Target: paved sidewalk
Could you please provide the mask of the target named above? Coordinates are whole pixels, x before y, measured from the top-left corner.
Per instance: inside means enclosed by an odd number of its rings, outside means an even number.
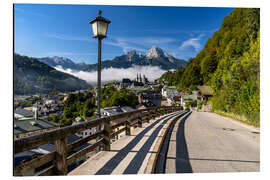
[[[160,137],[161,130],[167,126],[167,122],[178,113],[173,113],[160,117],[155,120],[150,120],[150,123],[144,123],[142,128],[137,128],[133,131],[132,131],[130,136],[125,136],[115,142],[111,146],[111,151],[102,151],[97,154],[89,159],[78,167],[69,173],[68,175],[93,175],[126,174],[143,174],[146,170],[149,158],[152,153],[158,153],[153,150],[157,141]]]

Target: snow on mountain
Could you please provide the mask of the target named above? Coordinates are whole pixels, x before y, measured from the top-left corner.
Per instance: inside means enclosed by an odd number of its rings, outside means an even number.
[[[146,52],[146,57],[149,58],[157,58],[162,56],[163,54],[164,56],[164,51],[160,48],[156,46],[153,46],[151,49]]]
[[[39,60],[39,61],[44,63],[52,67],[60,66],[64,68],[65,69],[69,69],[82,70],[86,68],[87,66],[88,65],[83,62],[77,63],[75,63],[71,60],[67,58],[63,57],[53,56],[55,57],[46,57],[37,59]]]
[[[119,56],[116,57],[112,60],[107,60],[102,62],[102,69],[111,68],[111,67],[116,68],[123,68],[125,69],[131,67],[135,65],[142,66],[157,66],[165,70],[173,69],[177,69],[178,67],[183,66],[187,63],[185,60],[181,59],[174,58],[173,56],[164,51],[160,48],[156,46],[154,46],[144,54],[140,53],[138,53],[133,49],[126,54]],[[97,69],[97,64],[91,64],[84,70],[89,71],[93,71]]]

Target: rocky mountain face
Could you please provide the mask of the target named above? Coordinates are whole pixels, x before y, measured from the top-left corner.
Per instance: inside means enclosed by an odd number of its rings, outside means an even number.
[[[50,57],[38,58],[39,61],[48,65],[52,67],[61,66],[63,67],[61,68],[67,69],[82,70],[86,68],[87,66],[88,65],[82,62],[83,63],[75,63],[71,60],[67,58],[63,57],[59,57],[55,56],[54,57]]]
[[[158,66],[162,69],[167,70],[172,69],[176,69],[181,66],[185,66],[187,62],[185,60],[179,59],[176,58],[166,52],[160,48],[155,46],[153,46],[150,50],[146,52],[146,54],[137,53],[135,50],[131,50],[131,51],[124,55],[116,57],[112,60],[110,60],[102,61],[102,68],[111,68],[109,67],[118,68],[128,68],[133,66],[134,65],[145,66],[149,65],[150,66]],[[97,64],[91,64],[84,70],[87,71],[93,71],[97,70]]]

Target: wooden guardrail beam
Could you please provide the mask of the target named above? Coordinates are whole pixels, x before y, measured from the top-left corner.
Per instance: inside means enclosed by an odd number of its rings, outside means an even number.
[[[72,164],[76,159],[81,157],[89,152],[93,150],[97,147],[103,144],[104,143],[104,139],[102,138],[101,140],[100,138],[97,142],[90,146],[88,146],[81,150],[71,155],[67,158],[67,163],[66,161],[67,165],[68,165]]]
[[[14,154],[15,154],[29,150],[30,150],[39,146],[55,141],[64,137],[66,137],[90,128],[95,127],[100,124],[102,119],[103,120],[108,119],[107,117],[105,118],[99,119],[85,122],[85,123],[78,124],[65,127],[46,132],[44,132],[40,134],[19,139],[14,140]]]
[[[15,167],[14,168],[14,175],[16,176],[21,175],[31,170],[41,166],[49,162],[54,160],[55,158],[55,151],[52,152],[41,156],[40,156],[32,160],[26,162]]]
[[[76,141],[71,144],[69,144],[67,148],[68,149],[68,153],[69,152],[74,149],[81,146],[91,140],[97,138],[97,137],[102,135],[103,133],[103,131],[101,131],[96,133],[95,133],[82,139],[80,139]]]

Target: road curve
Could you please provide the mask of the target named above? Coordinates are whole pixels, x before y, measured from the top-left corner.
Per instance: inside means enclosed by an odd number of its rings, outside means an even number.
[[[193,111],[190,115],[177,121],[172,131],[169,144],[166,161],[165,169],[165,173],[200,173],[205,172],[209,173],[216,172],[255,172],[260,170],[260,132],[258,128],[252,127],[226,117],[223,117],[213,113],[203,112],[197,112]]]

